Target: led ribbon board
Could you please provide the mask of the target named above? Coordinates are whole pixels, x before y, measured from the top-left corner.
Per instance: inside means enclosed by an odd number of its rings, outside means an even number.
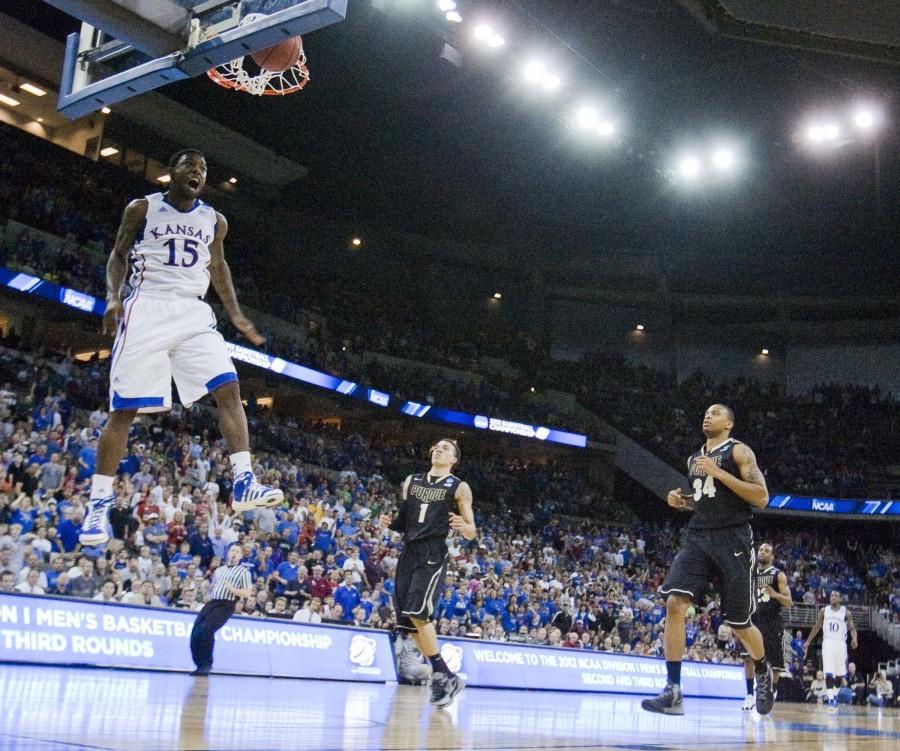
[[[442,422],[532,439],[567,445],[580,448],[586,448],[588,439],[586,435],[500,418],[468,413],[407,401],[400,408],[401,413],[418,418],[425,417]]]
[[[193,671],[189,640],[196,613],[184,610],[106,603],[80,599],[4,593],[0,595],[0,661],[182,671]],[[233,616],[216,636],[217,671],[247,675],[380,682],[397,681],[392,645],[387,631],[316,625]]]
[[[834,515],[860,515],[872,517],[887,517],[900,516],[900,501],[867,499],[857,500],[782,495],[771,495],[767,508],[772,510],[798,511]]]

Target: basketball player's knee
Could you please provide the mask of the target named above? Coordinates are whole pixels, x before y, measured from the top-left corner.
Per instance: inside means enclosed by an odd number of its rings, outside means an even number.
[[[691,601],[687,596],[679,594],[671,594],[667,596],[666,607],[667,616],[684,616]]]
[[[107,427],[110,431],[115,432],[125,430],[130,430],[132,424],[137,414],[137,410],[131,409],[127,410],[114,410],[109,415],[107,423]]]
[[[225,408],[237,405],[240,405],[240,393],[239,384],[236,380],[224,384],[215,389],[212,393],[218,407]]]

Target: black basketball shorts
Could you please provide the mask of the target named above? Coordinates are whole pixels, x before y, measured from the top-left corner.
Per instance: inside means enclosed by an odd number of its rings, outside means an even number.
[[[435,610],[446,575],[449,557],[445,540],[442,538],[407,544],[399,558],[395,575],[395,604],[398,630],[415,631],[411,618],[423,621],[433,620],[435,614]]]
[[[721,596],[723,614],[727,622],[737,628],[749,626],[756,605],[754,573],[755,567],[755,554],[752,531],[749,525],[744,526],[698,530],[686,528],[684,545],[676,556],[665,580],[659,591],[662,595],[681,594],[689,596],[699,604],[711,581],[716,585]]]
[[[786,654],[789,644],[789,640],[780,621],[780,613],[776,622],[772,619],[763,620],[754,615],[752,622],[760,631],[763,637],[765,656],[768,663],[773,671],[787,673],[787,663]],[[749,653],[744,649],[741,653],[741,657],[747,657]]]

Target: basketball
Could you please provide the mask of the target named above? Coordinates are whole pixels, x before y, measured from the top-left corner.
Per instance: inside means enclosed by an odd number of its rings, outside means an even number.
[[[286,71],[294,65],[300,57],[301,47],[300,37],[295,37],[262,49],[252,54],[252,59],[260,68],[270,72],[277,73]]]

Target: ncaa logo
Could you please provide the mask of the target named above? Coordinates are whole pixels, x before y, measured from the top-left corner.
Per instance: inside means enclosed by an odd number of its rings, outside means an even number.
[[[444,643],[439,651],[441,655],[448,667],[453,673],[461,672],[463,656],[463,651],[461,647],[451,643]]]
[[[354,664],[363,667],[369,667],[375,662],[376,648],[376,641],[373,639],[360,634],[355,634],[351,640],[349,650],[349,659]]]

